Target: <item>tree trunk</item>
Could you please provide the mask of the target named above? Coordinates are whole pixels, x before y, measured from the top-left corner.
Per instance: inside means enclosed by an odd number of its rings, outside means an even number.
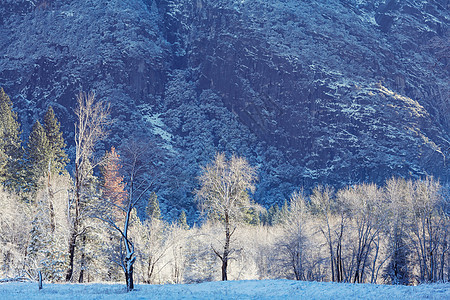
[[[133,266],[134,260],[126,259],[125,274],[126,284],[127,288],[127,292],[131,291],[134,289],[133,274]]]
[[[38,273],[38,285],[40,291],[43,287],[42,280],[42,274],[40,270]]]
[[[339,239],[338,242],[336,246],[336,253],[335,262],[334,262],[336,270],[335,271],[335,281],[338,282],[342,282],[343,280],[343,268],[341,255],[342,255],[341,247],[341,243]]]
[[[69,244],[69,251],[68,249],[69,255],[69,263],[68,268],[66,274],[66,281],[70,281],[72,279],[74,262],[75,246],[76,240],[76,236],[77,236],[75,231],[73,231],[70,237]]]
[[[148,260],[147,271],[147,281],[146,283],[150,284],[151,282],[152,276],[154,271],[155,263],[155,261],[154,263],[151,255]]]
[[[68,248],[69,256],[69,265],[66,274],[66,281],[70,281],[72,279],[73,273],[74,259],[75,253],[76,241],[78,234],[79,212],[80,195],[80,191],[81,185],[79,175],[79,167],[76,162],[75,171],[75,182],[76,180],[75,187],[75,214],[73,218],[73,225],[71,234],[69,242],[69,250]]]
[[[302,270],[301,263],[301,258],[300,254],[297,250],[293,250],[294,253],[292,254],[293,258],[292,260],[294,275],[295,275],[295,279],[299,281],[300,279],[301,281],[301,274]]]
[[[225,229],[226,237],[225,241],[224,250],[222,258],[222,281],[227,281],[227,275],[228,259],[230,243],[231,236],[230,232],[229,223],[229,218],[228,213],[225,213]]]
[[[51,185],[51,172],[50,170],[51,164],[50,160],[48,164],[47,184],[47,192],[49,208],[50,216],[50,221],[51,231],[52,235],[54,233],[56,228],[55,213],[53,205],[53,193]]]
[[[222,262],[222,281],[227,281],[227,271],[228,263],[226,259],[225,258]]]
[[[83,267],[80,271],[78,282],[79,283],[83,283],[84,279],[84,270]],[[84,257],[84,254],[83,255]]]
[[[327,228],[327,232],[326,234],[323,230],[322,232],[327,240],[329,249],[330,256],[330,260],[332,275],[332,281],[334,282],[336,281],[335,272],[335,260],[333,246],[331,234],[331,230],[327,213],[329,212],[325,212],[326,222]]]
[[[81,242],[82,243],[81,248],[82,250],[80,262],[81,266],[80,267],[80,272],[78,281],[79,283],[83,283],[84,279],[85,263],[86,258],[84,257],[86,256],[85,254],[86,236],[87,235],[83,234]]]

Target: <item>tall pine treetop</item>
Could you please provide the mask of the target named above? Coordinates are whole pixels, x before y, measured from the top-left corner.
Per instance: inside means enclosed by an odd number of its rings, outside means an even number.
[[[154,219],[161,219],[161,212],[158,199],[157,200],[157,196],[155,192],[152,192],[148,201],[147,207],[146,208],[146,212],[147,218]]]
[[[7,156],[16,157],[21,154],[20,125],[17,119],[17,113],[13,111],[13,105],[8,95],[4,92],[3,88],[0,88],[0,146]]]
[[[189,229],[189,225],[187,224],[187,220],[185,210],[183,209],[180,214],[178,221],[178,224],[182,229],[187,230]]]
[[[22,184],[23,178],[22,158],[23,152],[20,135],[20,125],[17,119],[17,113],[13,111],[13,105],[11,100],[2,88],[0,88],[0,182],[4,184],[7,189],[12,190],[18,190]]]
[[[44,129],[40,122],[36,121],[33,126],[29,136],[27,147],[27,174],[30,190],[35,193],[39,187],[39,182],[44,175],[48,174],[48,166],[52,158],[48,140]]]
[[[60,127],[60,123],[56,117],[54,113],[53,109],[50,105],[44,117],[43,124],[49,145],[51,157],[52,157],[51,170],[54,172],[63,172],[66,165],[69,161],[68,157],[64,150],[66,146],[63,137]]]
[[[28,163],[34,164],[37,163],[42,164],[42,166],[47,166],[51,156],[50,152],[50,148],[46,133],[41,123],[37,120],[33,125],[29,137],[27,146],[28,154]]]

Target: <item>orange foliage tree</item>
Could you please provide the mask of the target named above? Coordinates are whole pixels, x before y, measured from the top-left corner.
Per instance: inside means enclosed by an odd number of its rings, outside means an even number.
[[[103,198],[112,204],[115,208],[113,214],[116,218],[120,219],[124,219],[124,213],[122,208],[126,200],[127,196],[125,189],[125,185],[126,185],[123,181],[123,176],[121,176],[120,171],[122,167],[120,163],[120,155],[116,151],[114,147],[111,147],[111,151],[106,153],[104,162],[102,170],[103,179],[102,188],[102,194]]]

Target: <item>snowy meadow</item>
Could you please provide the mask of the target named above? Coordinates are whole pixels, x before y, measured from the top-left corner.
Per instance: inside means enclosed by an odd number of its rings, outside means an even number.
[[[38,284],[29,282],[25,283],[6,283],[0,284],[0,299],[129,299],[450,299],[450,284],[426,284],[415,286],[337,283],[309,282],[286,280],[250,280],[248,281],[210,282],[195,284],[137,285],[134,291],[127,293],[124,284],[44,284],[43,290],[38,290]]]

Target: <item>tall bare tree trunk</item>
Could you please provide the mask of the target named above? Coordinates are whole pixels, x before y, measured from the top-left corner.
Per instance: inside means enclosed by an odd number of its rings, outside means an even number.
[[[69,256],[69,263],[68,268],[66,274],[66,281],[71,281],[73,273],[74,259],[75,248],[76,238],[76,233],[73,231],[71,234],[69,242],[69,250],[68,248]]]
[[[335,268],[334,263],[335,265],[335,260],[333,246],[331,234],[331,230],[327,214],[326,216],[327,230],[327,234],[326,234],[322,231],[326,238],[328,242],[329,251],[330,255],[330,260],[332,275],[332,280],[333,282],[336,281],[335,274]]]
[[[68,250],[69,262],[66,274],[66,281],[72,280],[74,267],[74,260],[78,235],[80,234],[81,218],[82,217],[80,208],[81,204],[81,189],[90,171],[94,169],[96,165],[91,163],[96,144],[107,136],[106,127],[111,123],[108,119],[109,113],[109,106],[101,102],[95,102],[95,97],[94,93],[85,94],[81,91],[77,97],[77,107],[74,113],[78,116],[78,121],[75,125],[75,190],[74,203],[69,203],[69,219],[71,224]],[[72,204],[74,208],[73,216],[70,215]]]
[[[82,248],[80,263],[80,272],[78,281],[79,283],[83,283],[84,281],[84,277],[86,261],[85,247],[86,245],[86,235],[84,234],[82,235],[81,244],[81,250]]]
[[[68,253],[69,259],[69,263],[68,268],[66,274],[66,281],[70,281],[72,280],[74,265],[75,250],[76,246],[76,241],[78,236],[79,218],[79,214],[80,192],[79,167],[76,162],[75,171],[75,182],[76,180],[75,187],[75,215],[73,216],[70,236]]]
[[[127,255],[125,263],[125,275],[127,290],[127,292],[131,291],[134,289],[133,274],[133,265],[135,260],[134,257],[129,256]]]
[[[230,231],[230,221],[228,213],[225,213],[225,234],[226,232],[225,241],[224,250],[222,258],[222,281],[227,281],[227,274],[228,262],[230,251],[230,242],[232,233]]]
[[[50,217],[50,221],[51,231],[52,235],[54,233],[56,228],[55,213],[53,203],[53,195],[54,197],[53,191],[51,185],[51,162],[50,160],[48,164],[47,179],[47,194],[49,207]]]

